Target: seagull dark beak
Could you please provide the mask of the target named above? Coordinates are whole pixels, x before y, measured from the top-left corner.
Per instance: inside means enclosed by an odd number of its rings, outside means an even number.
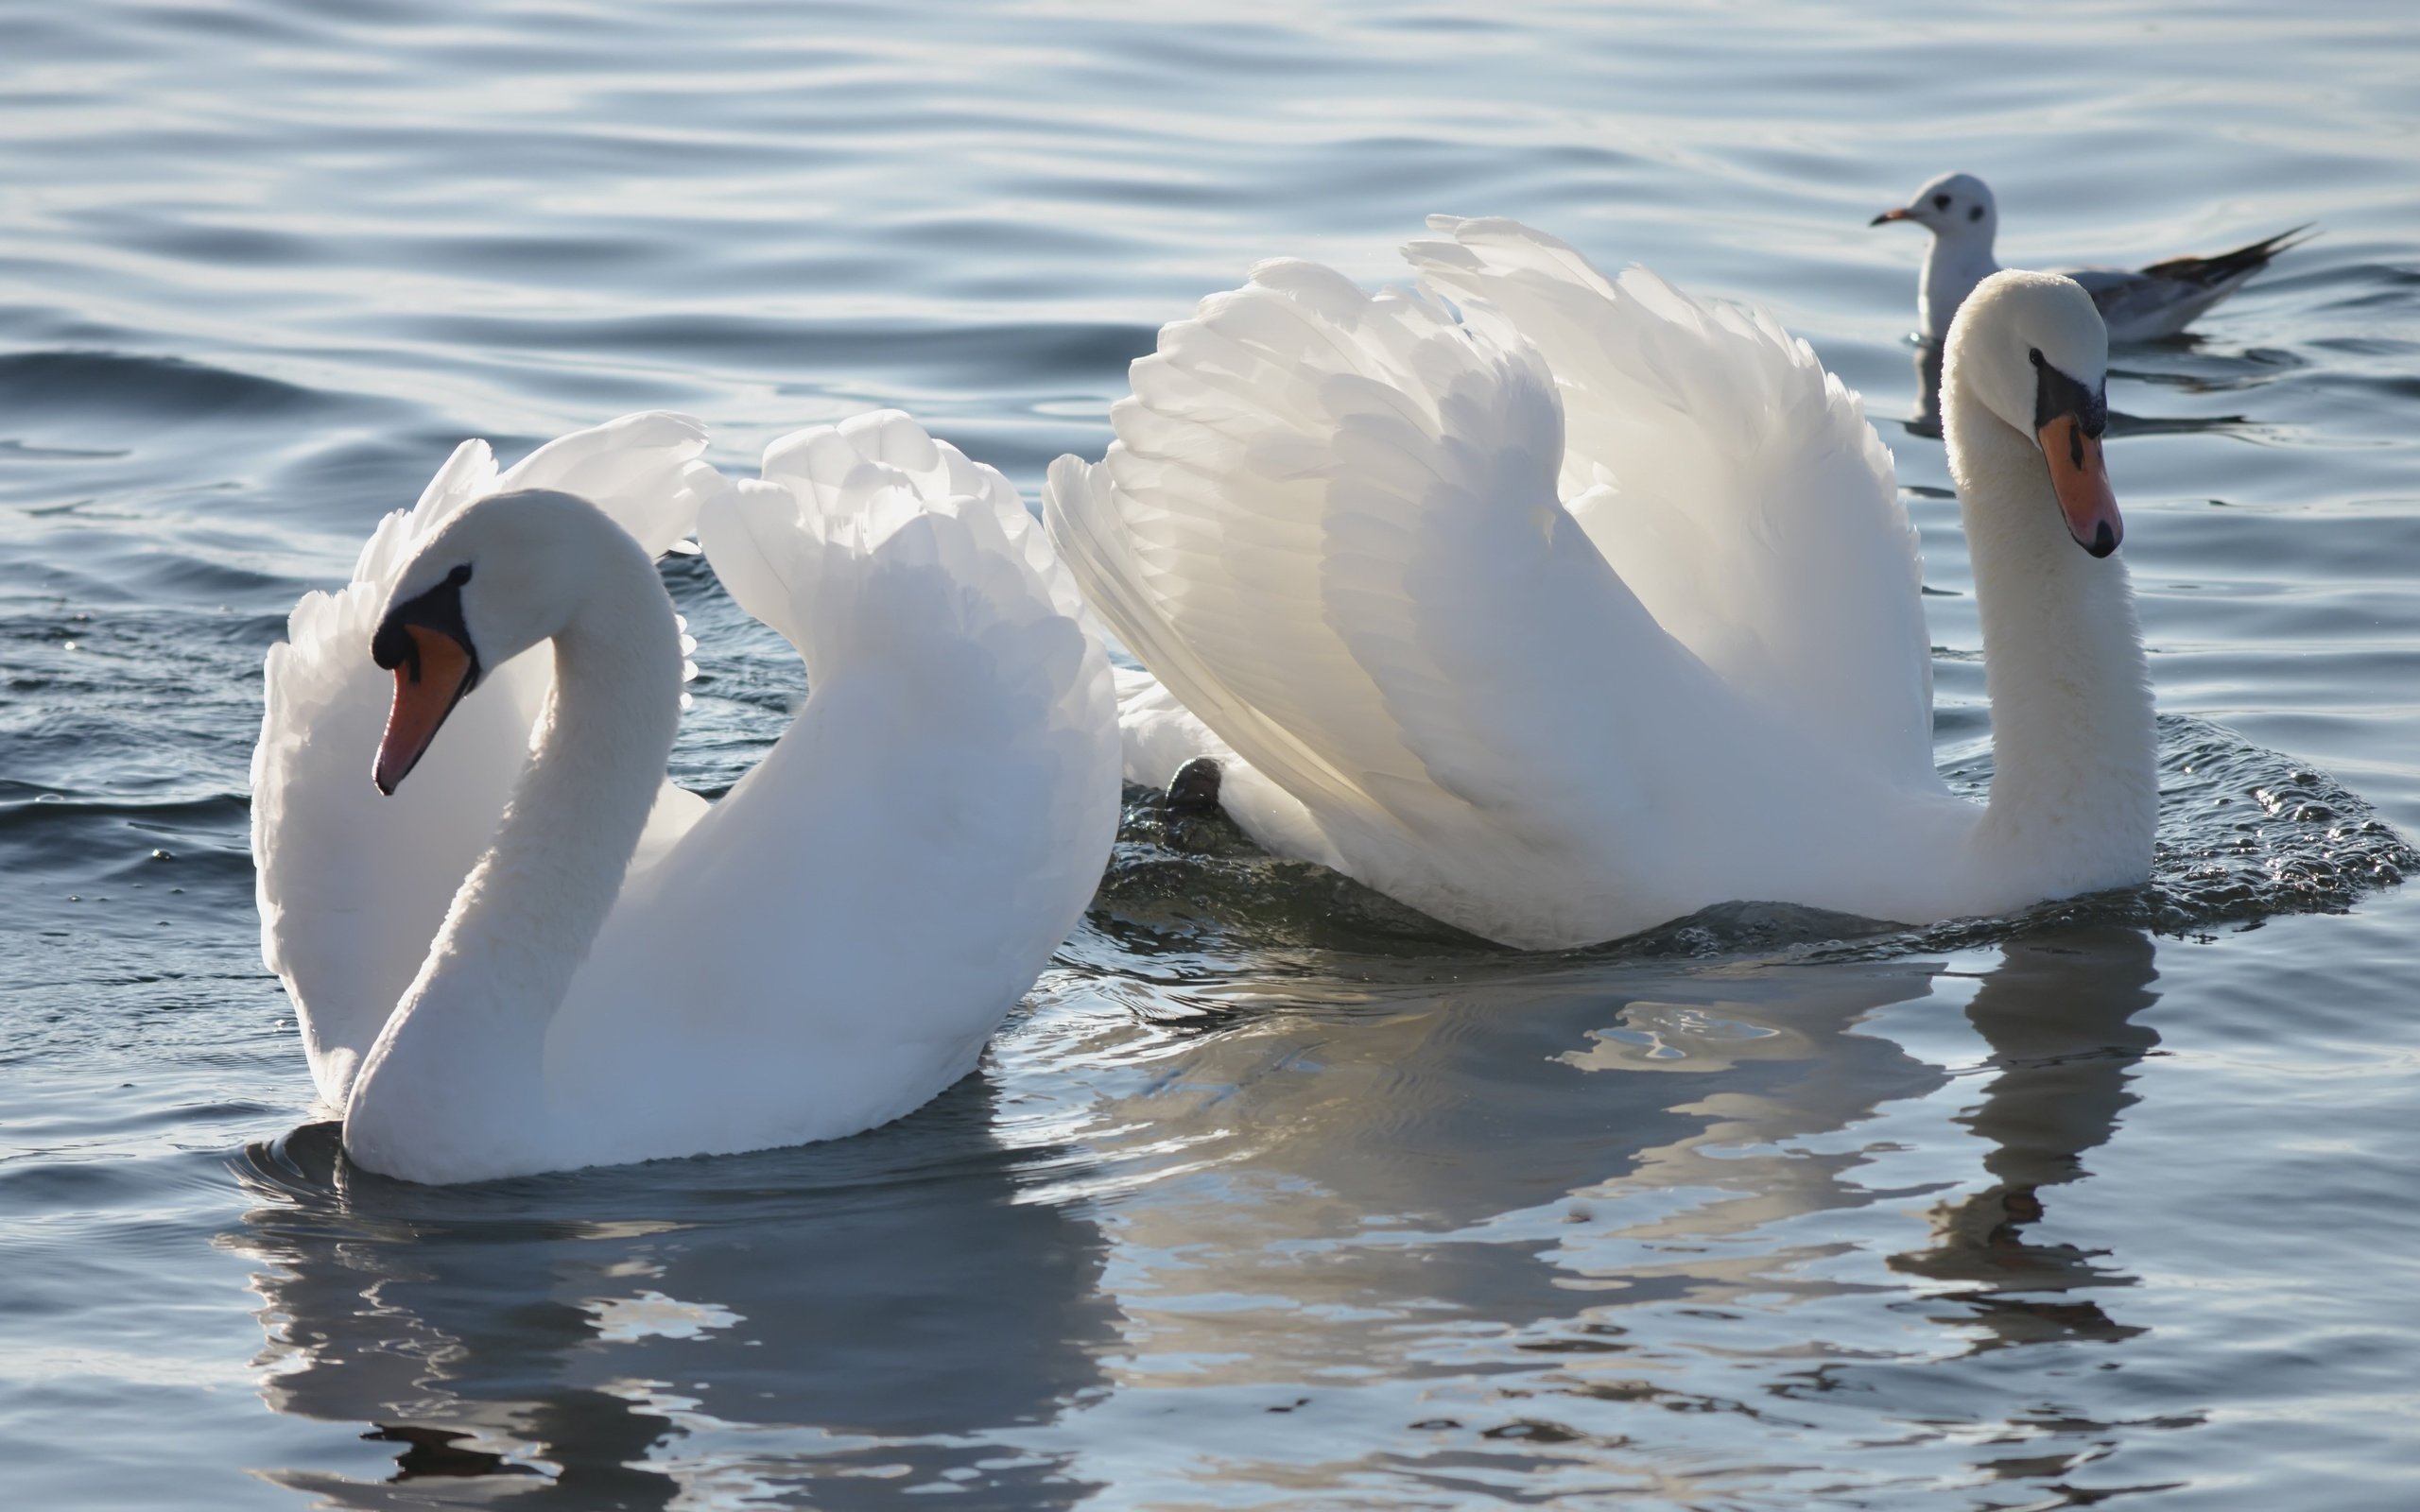
[[[1913,212],[1906,208],[1896,208],[1883,212],[1876,215],[1869,222],[1869,226],[1879,226],[1890,222],[1910,220],[1915,218]]]

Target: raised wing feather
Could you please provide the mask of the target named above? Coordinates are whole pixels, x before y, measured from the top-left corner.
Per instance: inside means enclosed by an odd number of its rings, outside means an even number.
[[[1514,943],[1564,943],[1614,934],[1596,922],[1660,905],[1645,886],[1601,866],[1603,856],[1660,849],[1661,831],[1706,784],[1670,780],[1739,734],[1736,699],[1654,622],[1555,497],[1563,426],[1552,383],[1534,352],[1509,331],[1399,295],[1365,296],[1336,273],[1305,263],[1273,263],[1162,334],[1159,352],[1133,365],[1134,397],[1112,409],[1118,439],[1098,468],[1062,458],[1046,491],[1046,521],[1094,605],[1138,659],[1243,759],[1305,802],[1356,876],[1443,917]]]
[[[574,494],[595,505],[632,535],[651,556],[660,556],[695,529],[702,504],[720,490],[720,476],[700,460],[706,431],[697,420],[671,412],[654,411],[634,414],[547,442],[502,475],[492,491],[544,488]]]
[[[1457,340],[1442,313],[1395,299],[1382,311],[1338,275],[1305,263],[1264,264],[1247,288],[1204,301],[1195,318],[1162,330],[1158,354],[1133,364],[1134,397],[1112,408],[1118,440],[1098,469],[1065,457],[1053,467],[1045,505],[1051,534],[1097,610],[1132,651],[1235,748],[1286,787],[1338,816],[1387,823],[1382,793],[1416,793],[1430,781],[1422,758],[1407,747],[1379,686],[1327,615],[1325,532],[1332,401],[1390,406],[1407,337]]]
[[[1077,594],[1007,482],[892,413],[786,438],[768,450],[765,476],[707,506],[699,534],[710,561],[740,605],[791,640],[810,669],[807,704],[775,747],[651,868],[634,871],[548,1034],[549,1094],[590,1102],[657,1132],[679,1124],[682,1146],[709,1150],[835,1137],[897,1117],[969,1069],[989,1035],[1049,960],[1096,888],[1115,827],[1119,757],[1106,658],[1069,612]]]
[[[264,725],[252,762],[252,839],[265,959],[295,1001],[309,1059],[321,1096],[341,1106],[361,1057],[418,970],[458,885],[487,844],[527,755],[531,730],[552,681],[548,652],[527,653],[487,673],[406,784],[390,797],[378,796],[368,776],[391,697],[391,678],[372,663],[368,647],[392,578],[424,539],[474,500],[521,487],[561,488],[582,493],[658,551],[692,529],[700,505],[721,482],[701,460],[704,428],[685,417],[650,412],[556,439],[501,476],[486,441],[464,441],[411,507],[382,520],[342,591],[305,594],[289,618],[287,638],[267,656]],[[668,784],[646,844],[659,850],[702,805]]]
[[[1557,486],[1569,509],[1654,618],[1734,688],[1848,758],[1910,782],[1931,782],[1929,645],[1918,595],[1922,571],[1915,536],[1896,493],[1891,458],[1849,390],[1766,314],[1689,297],[1637,267],[1610,282],[1566,243],[1509,220],[1431,217],[1445,239],[1413,242],[1405,250],[1427,289],[1473,308],[1494,308],[1539,349],[1563,396],[1567,439]]]

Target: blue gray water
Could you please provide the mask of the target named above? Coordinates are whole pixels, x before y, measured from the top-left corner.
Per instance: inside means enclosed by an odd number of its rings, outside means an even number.
[[[2420,1503],[2419,889],[2398,886],[2420,790],[2420,31],[2401,6],[1777,4],[1634,7],[620,4],[568,0],[102,0],[0,8],[0,1504],[12,1508],[887,1506],[926,1491],[963,1506],[1443,1506],[1502,1502],[1672,1508],[2405,1508]],[[1104,410],[1154,329],[1267,254],[1310,254],[1377,282],[1426,212],[1513,215],[1700,290],[1763,301],[1870,398],[1926,538],[1945,764],[1971,784],[1989,771],[1977,630],[1939,443],[1910,431],[1915,232],[1865,221],[1947,167],[1995,183],[2011,262],[2146,261],[2320,220],[2325,232],[2180,342],[2119,353],[2112,460],[2163,710],[2167,816],[2154,887],[1996,924],[1825,944],[1820,922],[1737,909],[1623,948],[1539,960],[1472,949],[1305,868],[1165,847],[1141,805],[1098,907],[975,1076],[908,1121],[837,1145],[429,1192],[343,1171],[314,1110],[289,1007],[259,962],[244,827],[261,658],[297,594],[339,581],[362,536],[468,434],[503,452],[640,406],[700,413],[735,467],[783,429],[897,404],[1031,490],[1053,454],[1104,445]],[[797,667],[689,559],[667,569],[704,645],[680,775],[713,791],[761,752],[801,696]]]

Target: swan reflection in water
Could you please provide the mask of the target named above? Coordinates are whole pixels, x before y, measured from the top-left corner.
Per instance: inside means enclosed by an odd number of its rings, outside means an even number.
[[[2132,1018],[2156,1001],[2152,942],[2133,930],[2109,929],[2061,942],[2013,947],[1980,985],[1966,1012],[1992,1050],[1983,1099],[1958,1120],[1989,1145],[1982,1161],[1990,1184],[1933,1211],[1933,1245],[1892,1261],[1904,1273],[1962,1283],[1956,1294],[2007,1343],[2020,1343],[2063,1333],[2117,1340],[2141,1331],[2111,1320],[2094,1300],[2069,1296],[2086,1288],[2128,1284],[2128,1278],[2070,1244],[2032,1242],[2024,1231],[2046,1215],[2045,1190],[2083,1178],[2083,1153],[2109,1141],[2135,1096],[2128,1088],[2128,1069],[2155,1048],[2159,1036]]]
[[[1112,993],[1150,995],[1143,1015],[1068,972],[974,1081],[905,1124],[838,1145],[440,1192],[318,1171],[304,1138],[254,1159],[259,1206],[229,1242],[264,1262],[265,1396],[279,1410],[363,1426],[393,1447],[392,1484],[288,1471],[275,1477],[337,1505],[406,1505],[486,1490],[528,1504],[666,1506],[681,1497],[883,1503],[909,1486],[951,1484],[1020,1505],[1069,1504],[1144,1473],[1292,1490],[1374,1479],[1438,1489],[1478,1466],[1534,1486],[1701,1494],[1769,1473],[1776,1434],[1797,1441],[1788,1460],[1880,1475],[1921,1441],[1953,1483],[1979,1477],[1977,1429],[2043,1440],[2105,1430],[2084,1398],[2045,1408],[2041,1380],[2019,1400],[1936,1379],[1980,1352],[2048,1339],[2118,1342],[2136,1331],[2093,1299],[2129,1283],[2118,1258],[2028,1237],[2051,1195],[2118,1126],[2133,1066],[2157,1040],[2133,1018],[2154,1001],[2152,941],[2128,929],[2083,929],[2003,945],[1979,973],[1915,961],[1780,963],[1380,963],[1372,981],[1233,979],[1138,988],[1143,960],[1094,933],[1077,950],[1122,957]],[[1939,1011],[1965,993],[1965,1026]]]
[[[244,1179],[259,1203],[226,1243],[263,1263],[264,1397],[274,1410],[364,1426],[366,1437],[396,1446],[386,1484],[327,1472],[263,1471],[326,1505],[379,1507],[508,1499],[514,1507],[663,1507],[701,1489],[734,1501],[811,1488],[815,1505],[890,1505],[897,1486],[971,1475],[1053,1505],[1054,1460],[974,1447],[962,1435],[1043,1421],[1098,1383],[1097,1357],[1113,1336],[1098,1230],[1065,1208],[1017,1200],[1020,1172],[1055,1157],[999,1144],[990,1087],[969,1078],[912,1120],[849,1141],[745,1156],[669,1161],[462,1188],[423,1188],[367,1175],[342,1162],[335,1125],[316,1125],[251,1156]]]

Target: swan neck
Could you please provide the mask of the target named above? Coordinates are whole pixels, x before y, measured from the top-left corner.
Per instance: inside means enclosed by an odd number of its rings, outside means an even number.
[[[1954,352],[1946,383],[1945,434],[1972,561],[1995,741],[1995,773],[1976,861],[1994,874],[2023,879],[2038,899],[2129,883],[2148,876],[2158,801],[2153,702],[2128,576],[2121,557],[2095,559],[2069,537],[2038,448],[1960,383]]]
[[[510,799],[490,850],[467,879],[440,937],[465,951],[526,954],[545,974],[527,981],[515,1003],[542,1030],[612,907],[664,777],[677,724],[681,658],[677,622],[650,566],[643,593],[598,593],[553,641],[556,677],[533,735],[531,759]]]
[[[677,725],[683,659],[677,620],[652,563],[625,537],[581,604],[553,639],[554,679],[523,774],[512,790],[492,844],[462,882],[421,971],[367,1061],[346,1123],[347,1150],[372,1168],[418,1180],[475,1178],[485,1161],[527,1170],[528,1151],[547,1137],[541,1078],[547,1026],[616,899],[664,777]]]

